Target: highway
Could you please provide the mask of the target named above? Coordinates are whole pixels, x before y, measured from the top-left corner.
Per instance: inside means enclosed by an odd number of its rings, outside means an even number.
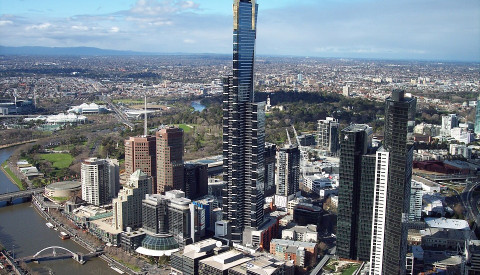
[[[106,102],[110,109],[112,109],[116,114],[117,119],[128,127],[133,130],[134,128],[134,124],[130,122],[124,112],[119,109],[107,96],[102,96],[101,99]]]

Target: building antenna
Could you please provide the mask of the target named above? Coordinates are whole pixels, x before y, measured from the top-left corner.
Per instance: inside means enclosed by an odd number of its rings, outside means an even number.
[[[147,118],[147,98],[145,94],[144,100],[145,104],[144,102],[144,136],[146,137],[148,133]]]

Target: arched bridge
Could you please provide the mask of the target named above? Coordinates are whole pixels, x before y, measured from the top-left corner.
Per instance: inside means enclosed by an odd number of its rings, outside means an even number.
[[[39,251],[32,256],[24,257],[16,260],[25,262],[38,261],[42,261],[60,259],[72,258],[73,259],[83,265],[89,258],[97,256],[104,252],[94,252],[85,254],[78,252],[73,252],[66,248],[59,246],[50,246]],[[44,252],[51,250],[50,254]]]
[[[73,256],[77,254],[71,251],[66,248],[58,246],[51,246],[46,248],[45,248],[36,253],[33,257],[34,258],[38,257],[41,253],[50,249],[54,250],[53,251],[52,253],[55,257],[57,253],[55,249],[58,249],[66,251],[72,255],[70,256]]]

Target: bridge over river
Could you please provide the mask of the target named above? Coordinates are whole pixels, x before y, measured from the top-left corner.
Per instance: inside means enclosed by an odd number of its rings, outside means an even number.
[[[13,201],[14,200],[20,198],[30,198],[33,196],[31,195],[42,193],[44,190],[44,188],[35,188],[37,189],[32,189],[20,191],[13,192],[2,194],[0,194],[0,202],[7,202],[7,204],[11,204]]]
[[[96,257],[104,253],[101,251],[93,252],[85,254],[78,252],[73,252],[66,248],[58,246],[50,246],[39,251],[35,254],[33,256],[29,256],[15,259],[16,261],[23,262],[36,262],[52,260],[71,258],[77,262],[83,264],[92,257]]]

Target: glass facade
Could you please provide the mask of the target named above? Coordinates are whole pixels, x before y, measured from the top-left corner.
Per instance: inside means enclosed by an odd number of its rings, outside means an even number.
[[[342,140],[340,152],[339,183],[338,205],[337,228],[337,255],[342,258],[358,260],[368,260],[370,257],[370,236],[367,231],[371,226],[371,219],[373,208],[373,180],[375,173],[375,157],[371,158],[366,158],[368,151],[368,126],[364,125],[357,125],[353,124],[342,130]]]
[[[179,248],[179,245],[171,235],[148,235],[148,233],[142,242],[142,247],[146,248],[147,249],[161,251],[165,251],[177,249]]]
[[[231,228],[232,240],[241,241],[243,232],[246,227],[259,227],[263,222],[264,179],[265,175],[264,161],[265,125],[264,103],[255,103],[254,98],[254,58],[257,14],[258,8],[254,0],[235,0],[233,7],[234,11],[233,46],[233,74],[223,79],[223,166],[225,186],[223,190],[223,202],[224,218],[229,221]]]
[[[405,98],[403,90],[394,90],[391,97],[386,99],[385,110],[386,115],[385,120],[384,146],[386,151],[390,153],[387,194],[387,198],[385,228],[385,242],[383,252],[383,272],[386,274],[405,274],[405,259],[407,247],[406,241],[408,230],[407,223],[410,201],[413,147],[407,143],[407,131],[408,121],[412,119],[412,116],[415,112],[416,98]]]

